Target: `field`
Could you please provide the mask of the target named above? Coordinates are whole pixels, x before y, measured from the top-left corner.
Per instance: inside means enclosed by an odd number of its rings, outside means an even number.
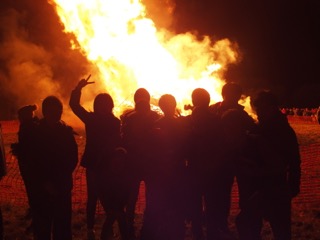
[[[293,201],[292,214],[292,228],[294,240],[320,240],[320,129],[320,125],[310,118],[296,117],[290,117],[290,123],[296,132],[299,140],[301,157],[302,157],[302,173],[301,194]],[[31,220],[26,217],[27,207],[27,203],[25,191],[17,165],[17,160],[10,154],[10,144],[16,141],[18,125],[16,121],[1,122],[7,161],[7,174],[0,183],[0,199],[4,222],[5,240],[28,240],[33,238],[28,228]],[[73,192],[73,228],[74,240],[82,240],[86,239],[85,213],[85,206],[86,190],[84,174],[84,168],[78,167],[75,172],[74,177],[75,186]],[[230,217],[230,227],[236,237],[237,234],[234,227],[234,218],[238,211],[238,200],[236,184],[235,184],[232,195],[232,205]],[[145,202],[142,183],[139,199],[136,210],[137,216],[137,228],[141,227]],[[101,207],[99,206],[97,210],[97,238],[104,216]],[[265,223],[263,230],[263,240],[273,239],[268,223]],[[79,147],[79,156],[82,154],[85,138],[81,135],[76,137]],[[186,239],[192,240],[187,227],[186,235]]]

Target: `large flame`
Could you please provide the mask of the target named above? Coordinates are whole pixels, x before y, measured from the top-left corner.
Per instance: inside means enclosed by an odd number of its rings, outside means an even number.
[[[138,0],[53,0],[52,5],[54,5],[66,31],[75,34],[77,45],[73,41],[72,46],[80,49],[87,58],[99,70],[93,74],[96,80],[101,78],[104,89],[111,94],[119,111],[125,107],[132,104],[132,95],[138,87],[145,87],[155,100],[163,94],[168,93],[174,95],[177,100],[179,109],[183,109],[184,104],[190,103],[191,92],[198,87],[205,88],[210,94],[213,102],[221,100],[221,88],[224,82],[222,77],[227,68],[228,64],[233,63],[237,60],[237,52],[233,49],[233,45],[227,38],[213,43],[208,36],[199,41],[196,36],[190,33],[176,35],[164,29],[157,29],[153,21],[146,17],[146,7]]]

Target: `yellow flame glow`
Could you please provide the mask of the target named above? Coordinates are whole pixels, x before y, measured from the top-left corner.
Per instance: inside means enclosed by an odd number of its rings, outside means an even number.
[[[224,83],[222,77],[227,68],[228,64],[236,62],[237,54],[229,40],[225,39],[213,43],[208,36],[199,41],[196,36],[190,33],[176,35],[164,29],[157,29],[153,21],[146,17],[146,8],[139,0],[55,0],[51,3],[55,8],[66,31],[74,34],[78,43],[78,47],[87,58],[99,70],[94,75],[95,79],[101,79],[104,89],[112,95],[116,106],[123,107],[132,104],[133,94],[138,87],[145,87],[155,99],[166,93],[172,94],[176,97],[179,109],[183,109],[183,105],[190,102],[191,92],[197,87],[205,88],[210,94],[213,102],[221,100],[221,88]],[[73,41],[72,48],[77,47]]]

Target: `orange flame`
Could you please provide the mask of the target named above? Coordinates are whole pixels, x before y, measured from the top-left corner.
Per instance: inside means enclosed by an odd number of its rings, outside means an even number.
[[[221,100],[221,88],[224,83],[222,77],[227,68],[228,64],[237,62],[237,54],[232,43],[227,38],[213,43],[208,36],[199,41],[196,36],[190,33],[176,35],[164,29],[157,29],[153,21],[146,17],[146,7],[138,0],[93,0],[89,1],[83,0],[53,0],[52,5],[54,5],[66,32],[73,33],[79,45],[72,43],[72,48],[79,48],[92,64],[97,67],[98,71],[92,75],[101,80],[102,88],[111,94],[119,111],[125,107],[132,104],[132,96],[137,88],[144,87],[149,91],[154,99],[158,99],[162,94],[169,93],[176,97],[178,104],[178,108],[183,109],[183,104],[190,103],[191,92],[198,87],[205,88],[210,94],[213,102]]]

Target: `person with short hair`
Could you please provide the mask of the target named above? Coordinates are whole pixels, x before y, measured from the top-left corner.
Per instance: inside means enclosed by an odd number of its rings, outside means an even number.
[[[225,219],[220,216],[224,213],[224,199],[225,194],[228,190],[224,183],[227,177],[226,174],[229,168],[229,162],[223,162],[221,156],[223,148],[220,129],[220,121],[218,117],[212,113],[209,106],[210,102],[210,95],[208,91],[202,88],[197,88],[193,90],[191,97],[193,106],[191,114],[187,116],[185,120],[188,131],[186,147],[187,155],[187,167],[188,175],[189,193],[188,202],[189,206],[188,213],[188,218],[191,222],[192,226],[193,235],[195,239],[204,239],[204,234],[203,227],[206,226],[206,234],[208,239],[220,239],[220,231]]]
[[[242,161],[238,161],[238,170],[237,179],[239,187],[239,202],[241,210],[236,220],[236,224],[239,234],[240,239],[247,240],[261,239],[262,220],[267,220],[270,224],[273,234],[275,240],[291,240],[291,200],[298,195],[300,191],[301,165],[299,146],[296,135],[293,129],[290,125],[286,116],[280,111],[277,97],[270,91],[263,90],[259,92],[251,98],[251,104],[258,117],[257,129],[246,135],[246,148],[242,147],[241,151]],[[230,116],[231,120],[235,116]],[[244,134],[246,129],[242,129]]]
[[[33,184],[32,211],[32,218],[34,238],[44,240],[72,240],[72,229],[71,225],[72,219],[72,198],[73,178],[72,174],[77,165],[78,159],[78,147],[74,135],[73,129],[60,119],[63,112],[63,105],[59,98],[55,96],[47,96],[42,103],[42,109],[43,117],[34,125],[30,127],[29,138],[32,143],[30,147],[31,160],[33,161],[31,172],[34,173],[32,184]]]
[[[32,143],[33,134],[39,122],[39,118],[34,114],[37,109],[37,105],[29,105],[21,107],[18,111],[19,126],[18,135],[18,142],[11,144],[11,150],[13,155],[16,156],[18,163],[20,174],[24,183],[26,191],[29,207],[27,211],[26,218],[30,218],[32,213],[32,209],[35,204],[33,198],[35,196],[34,189],[34,185],[35,178],[33,177],[37,174],[33,172],[36,168],[32,166],[35,162],[32,148],[33,142]],[[31,224],[27,227],[26,231],[29,232],[32,228],[32,221]]]
[[[236,176],[235,167],[234,163],[235,163],[237,156],[232,151],[233,146],[227,143],[222,146],[223,152],[220,157],[220,161],[224,164],[225,168],[219,173],[223,176],[221,179],[220,184],[224,186],[221,189],[219,213],[214,214],[220,218],[220,229],[221,235],[230,236],[231,234],[228,225],[228,221],[231,203],[231,193],[234,182]],[[239,102],[242,96],[243,92],[241,85],[235,82],[228,82],[223,85],[221,93],[223,100],[214,104],[210,106],[211,113],[219,119],[220,124],[224,125],[224,121],[222,118],[223,114],[230,110],[237,110],[239,114],[238,113],[238,118],[234,119],[234,124],[241,124],[243,128],[249,130],[255,128],[255,124],[253,118],[244,110],[244,106],[242,106]],[[225,133],[223,131],[221,134],[221,141],[223,142],[225,137]]]
[[[163,114],[154,124],[154,134],[156,139],[154,156],[152,160],[152,165],[148,179],[147,178],[146,206],[141,234],[141,239],[149,239],[160,240],[164,239],[171,240],[183,240],[185,237],[185,214],[185,201],[186,197],[185,190],[185,163],[183,147],[184,137],[184,132],[179,115],[176,110],[176,100],[174,96],[170,94],[164,94],[159,99],[158,104]]]
[[[123,239],[127,239],[127,227],[125,219],[124,207],[127,199],[126,176],[124,172],[126,168],[126,164],[125,149],[121,150],[120,121],[113,113],[114,103],[110,94],[106,93],[100,93],[95,97],[93,105],[93,112],[87,111],[84,107],[80,105],[81,91],[85,86],[95,83],[90,81],[90,76],[86,79],[81,79],[71,94],[69,104],[72,110],[79,119],[85,124],[86,140],[85,149],[81,161],[81,166],[86,169],[87,191],[87,232],[89,240],[94,239],[95,235],[94,226],[94,219],[96,211],[96,205],[99,200],[106,214],[106,218],[101,231],[101,239],[103,240],[113,235],[113,231],[112,226],[114,221],[118,220],[121,235]]]
[[[136,204],[138,197],[141,182],[144,181],[146,186],[146,191],[148,191],[148,179],[150,178],[152,165],[154,161],[155,153],[154,149],[156,148],[154,130],[154,125],[157,119],[159,119],[159,114],[151,109],[150,100],[150,93],[144,88],[138,88],[134,94],[134,109],[130,111],[123,113],[120,118],[121,120],[121,133],[124,147],[127,151],[128,157],[129,171],[128,175],[129,179],[129,198],[126,210],[127,218],[129,226],[129,234],[131,238],[135,238],[137,234],[136,233],[134,223]],[[146,199],[148,194],[146,192]]]

